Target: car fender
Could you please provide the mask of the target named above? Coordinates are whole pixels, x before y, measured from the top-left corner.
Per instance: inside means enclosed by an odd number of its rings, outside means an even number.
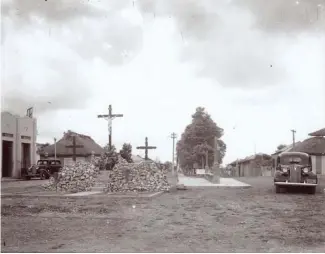
[[[51,174],[47,171],[49,170],[47,170],[43,168],[44,169],[40,169],[40,174],[44,173],[43,172],[48,176]]]

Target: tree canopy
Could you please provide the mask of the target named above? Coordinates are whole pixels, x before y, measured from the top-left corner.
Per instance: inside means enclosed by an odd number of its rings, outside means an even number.
[[[195,112],[192,116],[192,121],[186,128],[177,144],[176,148],[178,156],[179,164],[183,169],[187,168],[189,169],[193,168],[195,164],[201,165],[203,167],[207,166],[211,167],[214,162],[214,138],[217,137],[218,139],[219,151],[219,162],[221,164],[226,152],[226,144],[220,139],[223,135],[223,129],[218,126],[212,119],[210,115],[207,113],[203,107],[198,107]],[[206,160],[207,158],[208,165],[206,165]]]
[[[281,144],[277,146],[277,150],[280,150],[286,147],[288,145],[282,144]]]
[[[133,162],[132,157],[132,145],[128,143],[124,143],[121,150],[120,149],[120,154],[122,158],[124,158],[127,162],[131,163]]]
[[[118,162],[118,153],[116,152],[116,148],[113,144],[110,150],[108,143],[104,148],[105,151],[103,155],[102,156],[100,166],[101,169],[112,170],[117,162]]]

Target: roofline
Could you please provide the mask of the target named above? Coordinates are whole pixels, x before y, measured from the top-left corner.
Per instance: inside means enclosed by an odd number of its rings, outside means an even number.
[[[300,152],[291,151],[287,152],[283,152],[278,155],[280,156],[289,154],[302,155],[309,156],[309,154],[304,152]]]

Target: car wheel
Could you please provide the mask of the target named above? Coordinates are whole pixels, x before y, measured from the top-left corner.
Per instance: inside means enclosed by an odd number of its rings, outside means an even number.
[[[29,176],[25,176],[24,179],[26,180],[30,180],[32,178]]]
[[[310,187],[308,190],[308,194],[315,194],[316,192],[316,187]]]
[[[42,172],[40,176],[41,180],[45,180],[46,178],[46,176],[44,172]]]
[[[281,193],[281,187],[277,185],[275,185],[275,189],[276,193]]]

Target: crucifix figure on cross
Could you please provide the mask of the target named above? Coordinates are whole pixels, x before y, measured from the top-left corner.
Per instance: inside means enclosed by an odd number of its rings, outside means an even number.
[[[148,160],[148,150],[151,149],[155,149],[158,147],[154,146],[148,146],[148,139],[146,136],[145,141],[145,146],[139,146],[135,148],[138,149],[144,149],[145,151],[145,160]]]
[[[74,162],[76,162],[76,148],[81,148],[85,147],[81,145],[76,145],[76,138],[77,137],[73,136],[73,144],[69,146],[64,146],[67,148],[72,148],[73,150],[72,157]]]
[[[123,117],[123,114],[113,114],[112,111],[112,105],[109,105],[108,112],[108,114],[102,115],[98,115],[98,118],[103,118],[108,121],[108,125],[109,139],[109,148],[111,151],[112,145],[112,120],[116,118],[117,117]]]

